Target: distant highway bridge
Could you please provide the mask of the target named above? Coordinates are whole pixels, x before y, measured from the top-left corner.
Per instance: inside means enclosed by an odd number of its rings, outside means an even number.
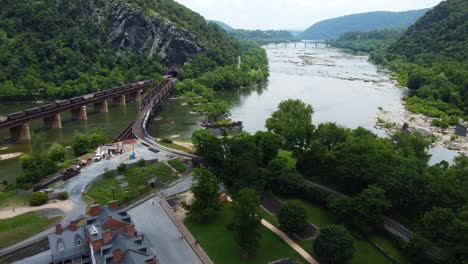
[[[276,42],[268,43],[264,46],[269,47],[274,47],[276,48],[281,47],[288,48],[286,47],[291,47],[298,48],[296,47],[311,48],[326,48],[330,46],[326,41],[303,41],[301,42]]]
[[[46,128],[62,128],[60,113],[70,111],[72,115],[72,120],[87,120],[86,106],[94,103],[94,107],[100,112],[108,112],[108,107],[107,100],[111,99],[114,105],[126,105],[126,95],[129,95],[131,100],[136,101],[140,101],[142,91],[154,87],[151,79],[124,85],[110,89],[97,92],[65,100],[53,102],[39,107],[33,108],[18,112],[0,116],[0,129],[4,129],[9,128],[11,137],[14,141],[23,140],[27,140],[31,139],[29,127],[29,122],[33,120],[42,119]]]

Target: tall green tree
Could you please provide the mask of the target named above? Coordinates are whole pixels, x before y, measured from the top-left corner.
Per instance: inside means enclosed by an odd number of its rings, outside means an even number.
[[[220,183],[218,178],[212,173],[208,169],[198,168],[194,170],[193,175],[195,184],[193,185],[191,189],[195,199],[192,204],[183,204],[184,208],[188,211],[188,215],[196,219],[197,221],[202,222],[210,220],[214,217],[215,213],[219,208],[219,194],[218,192]]]
[[[280,103],[277,110],[272,113],[271,117],[266,120],[266,126],[268,130],[283,137],[285,141],[285,146],[290,149],[294,150],[299,153],[303,153],[307,148],[312,136],[314,129],[312,122],[312,115],[314,112],[312,106],[305,103],[299,100],[288,99]]]
[[[258,210],[260,205],[259,197],[254,189],[247,188],[239,191],[237,198],[232,203],[234,213],[233,214],[233,228],[235,239],[242,252],[241,253],[242,258],[245,259],[255,254],[260,245],[260,241],[261,235],[260,230],[261,226],[260,221],[261,220],[258,214]]]

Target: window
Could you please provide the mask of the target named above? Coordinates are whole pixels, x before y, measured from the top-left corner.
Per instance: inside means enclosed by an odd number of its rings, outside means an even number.
[[[80,239],[77,239],[76,242],[76,246],[81,246],[82,244]]]
[[[60,251],[64,250],[65,247],[64,242],[62,239],[59,239],[57,242],[57,249]]]

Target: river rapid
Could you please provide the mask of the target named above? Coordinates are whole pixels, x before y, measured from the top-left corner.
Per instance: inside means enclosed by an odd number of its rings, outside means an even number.
[[[316,48],[309,45],[306,49],[303,43],[291,43],[286,46],[265,46],[269,60],[270,74],[269,80],[265,85],[217,93],[216,98],[227,100],[232,106],[232,119],[243,121],[244,130],[253,133],[260,130],[265,130],[265,121],[277,107],[280,102],[290,98],[303,100],[314,107],[313,123],[317,125],[322,122],[333,122],[349,128],[363,127],[372,131],[380,136],[386,136],[386,131],[375,127],[376,117],[381,109],[391,112],[397,117],[401,114],[402,120],[405,112],[400,98],[406,94],[406,89],[397,86],[387,72],[368,62],[368,57],[352,55],[341,50],[320,46]],[[62,113],[63,129],[44,130],[42,121],[33,121],[30,125],[32,133],[45,133],[47,145],[57,142],[65,146],[70,147],[75,132],[89,132],[97,128],[104,128],[109,138],[113,138],[127,126],[137,113],[137,104],[131,103],[121,107],[109,107],[109,113],[96,113],[91,106],[88,110],[88,121],[71,122],[69,113]],[[185,104],[183,99],[171,99],[161,109],[149,125],[149,133],[156,137],[190,138],[193,131],[200,128],[200,116],[191,113],[191,107]],[[12,183],[20,173],[17,154],[30,152],[31,148],[30,143],[9,143],[9,130],[0,130],[0,182],[5,179]],[[451,161],[458,153],[437,145],[430,151],[432,155],[431,164],[444,160]],[[0,115],[14,112],[38,106],[30,103],[12,104],[1,103],[0,108]]]

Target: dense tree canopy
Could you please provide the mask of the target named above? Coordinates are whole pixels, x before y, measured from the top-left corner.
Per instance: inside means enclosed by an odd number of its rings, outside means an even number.
[[[366,53],[381,49],[386,48],[393,42],[397,40],[403,33],[406,29],[383,29],[381,30],[377,30],[366,32],[362,32],[358,31],[354,32],[349,32],[345,33],[335,40],[328,41],[330,44],[336,47],[342,48],[349,49],[355,52],[366,52]]]

